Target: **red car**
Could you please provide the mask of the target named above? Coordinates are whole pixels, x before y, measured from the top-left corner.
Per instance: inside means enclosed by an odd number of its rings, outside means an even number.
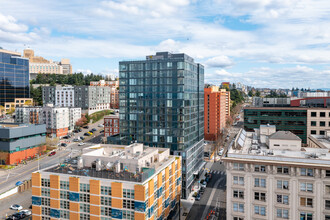
[[[48,155],[51,156],[52,156],[56,154],[56,153],[57,152],[53,151]]]

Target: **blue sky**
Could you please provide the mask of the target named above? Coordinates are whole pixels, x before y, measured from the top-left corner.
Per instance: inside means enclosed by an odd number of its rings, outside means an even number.
[[[309,88],[327,88],[330,81],[330,12],[330,2],[326,0],[164,0],[115,0],[94,1],[80,0],[60,1],[40,0],[25,0],[24,4],[17,0],[0,0],[0,46],[9,50],[22,51],[27,46],[35,50],[36,54],[51,59],[70,58],[74,71],[81,71],[85,73],[118,74],[118,60],[141,59],[158,51],[184,52],[193,57],[205,66],[205,82],[219,84],[223,81],[240,82],[256,87],[285,88],[300,87]]]

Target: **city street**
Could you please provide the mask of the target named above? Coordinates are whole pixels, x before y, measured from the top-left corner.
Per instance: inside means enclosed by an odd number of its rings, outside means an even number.
[[[78,156],[83,148],[88,147],[94,144],[100,143],[100,140],[103,135],[104,134],[99,131],[104,129],[98,126],[99,124],[103,124],[103,119],[93,124],[89,125],[89,129],[82,129],[82,132],[78,133],[72,133],[74,134],[71,138],[67,139],[61,139],[60,142],[69,142],[67,147],[60,147],[61,150],[57,150],[56,154],[52,156],[44,156],[39,159],[39,168],[42,169],[62,162],[69,156],[73,157]],[[1,194],[15,187],[15,182],[27,180],[31,178],[31,173],[38,170],[38,159],[27,164],[22,166],[15,169],[4,171],[6,170],[0,170],[0,194]],[[78,146],[78,142],[72,142],[73,139],[79,136],[83,136],[84,133],[88,131],[93,128],[97,129],[93,136],[88,137],[84,136],[87,140],[85,145]]]
[[[216,206],[217,199],[220,203],[221,207],[225,208],[225,203],[226,199],[225,192],[226,177],[224,165],[219,162],[215,162],[211,167],[210,172],[212,174],[212,178],[206,187],[205,191],[201,197],[200,201],[196,201],[190,211],[186,219],[204,219],[208,215],[209,211],[214,209]],[[224,209],[222,209],[220,213],[222,217],[221,219],[225,219],[225,213]]]

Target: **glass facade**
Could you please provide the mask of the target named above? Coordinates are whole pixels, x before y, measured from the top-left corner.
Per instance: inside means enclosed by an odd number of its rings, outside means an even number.
[[[253,129],[258,128],[262,125],[266,125],[268,124],[276,126],[276,131],[281,130],[290,131],[295,134],[301,138],[303,143],[306,143],[307,139],[307,109],[294,109],[286,108],[288,109],[280,108],[244,108],[244,129],[248,131],[253,131]]]
[[[14,102],[14,98],[30,98],[29,89],[29,60],[18,56],[9,52],[4,52],[0,51],[0,105],[4,106],[4,102]]]
[[[203,153],[200,149],[203,147],[204,129],[204,69],[202,65],[195,63],[193,59],[185,54],[173,54],[166,52],[162,52],[152,56],[147,56],[147,59],[142,61],[124,61],[119,63],[119,79],[120,84],[119,88],[120,116],[120,135],[113,139],[109,138],[111,143],[124,144],[129,144],[133,142],[142,143],[149,146],[170,148],[173,154],[180,154],[183,158],[183,166],[187,166],[184,173],[189,171],[187,178],[190,184],[184,183],[187,187],[190,186],[193,180],[193,173],[201,166]],[[188,154],[195,158],[190,161],[184,160],[189,158]]]

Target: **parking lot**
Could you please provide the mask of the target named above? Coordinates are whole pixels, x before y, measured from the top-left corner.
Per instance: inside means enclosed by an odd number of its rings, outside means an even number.
[[[0,219],[6,219],[6,215],[9,216],[15,213],[17,213],[17,211],[10,209],[10,206],[14,204],[17,204],[23,207],[24,210],[28,210],[33,211],[29,208],[32,204],[31,193],[31,189],[29,190],[27,190],[21,193],[18,193],[12,196],[0,200]],[[23,218],[26,219],[30,219],[28,218]]]

